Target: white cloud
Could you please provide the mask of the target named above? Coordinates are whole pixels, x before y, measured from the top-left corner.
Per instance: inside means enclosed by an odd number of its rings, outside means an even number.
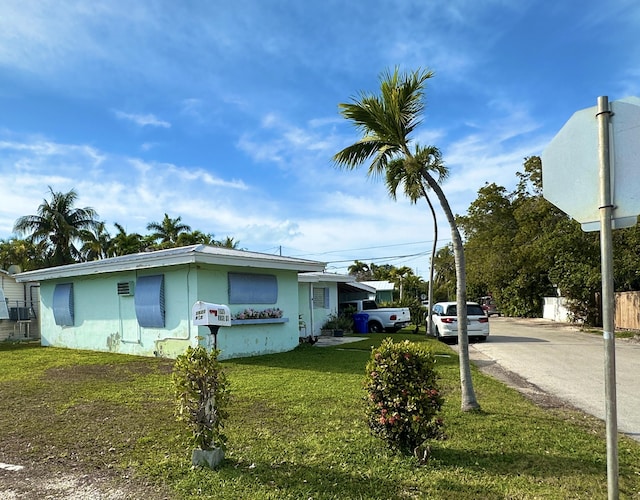
[[[151,114],[142,114],[128,113],[114,109],[114,113],[117,118],[124,120],[129,121],[141,127],[149,126],[165,128],[170,128],[171,124],[164,120],[159,119],[155,115]]]

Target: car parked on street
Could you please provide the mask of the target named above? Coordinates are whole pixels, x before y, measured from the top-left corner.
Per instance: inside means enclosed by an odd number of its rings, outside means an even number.
[[[489,317],[493,315],[501,316],[502,314],[492,296],[485,296],[480,298],[479,303],[487,316]]]
[[[440,302],[433,305],[432,313],[432,327],[431,334],[441,340],[449,339],[458,340],[457,302]],[[489,335],[489,320],[479,303],[471,302],[467,302],[467,330],[469,339],[476,339],[484,342]]]

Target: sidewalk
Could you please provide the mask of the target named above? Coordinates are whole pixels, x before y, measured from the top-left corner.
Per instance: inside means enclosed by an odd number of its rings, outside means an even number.
[[[366,339],[368,337],[362,336],[345,336],[341,337],[325,336],[319,336],[317,341],[313,346],[325,347],[332,346],[361,341]]]

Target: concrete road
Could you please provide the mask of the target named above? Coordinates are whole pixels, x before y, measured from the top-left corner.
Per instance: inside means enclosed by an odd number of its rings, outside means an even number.
[[[603,420],[605,419],[604,360],[604,343],[601,335],[580,332],[575,328],[547,321],[491,317],[490,322],[490,338],[484,343],[470,343],[470,359],[480,367],[490,367],[494,362],[502,368],[518,375],[530,383],[572,405]],[[618,430],[640,441],[640,343],[622,339],[616,339],[616,378]]]

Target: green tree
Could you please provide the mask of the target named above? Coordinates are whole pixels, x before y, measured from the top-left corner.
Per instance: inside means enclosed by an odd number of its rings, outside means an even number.
[[[90,207],[80,208],[73,207],[78,197],[76,191],[72,190],[66,193],[54,192],[50,186],[51,200],[44,200],[38,208],[38,214],[19,217],[14,226],[14,232],[23,235],[28,234],[28,240],[36,245],[42,245],[45,255],[45,261],[47,265],[55,266],[73,263],[81,259],[81,253],[75,244],[80,241],[83,230],[95,230],[98,223],[96,211]]]
[[[640,226],[637,225],[630,228],[620,229],[613,232],[614,272],[614,283],[616,291],[620,292],[627,291],[636,291],[640,290]]]
[[[199,244],[212,245],[216,244],[213,234],[206,234],[198,230],[187,232],[183,232],[179,233],[176,239],[176,246],[185,246]]]
[[[191,227],[181,222],[181,217],[171,218],[165,213],[162,222],[152,222],[147,225],[147,230],[152,231],[150,237],[153,241],[158,242],[158,248],[173,248],[178,246],[178,239],[181,234],[191,232]]]
[[[111,241],[112,249],[114,255],[119,256],[138,253],[144,250],[146,246],[141,235],[137,233],[128,233],[122,225],[116,222],[114,225],[118,231]]]
[[[428,305],[426,332],[431,332],[433,298],[434,260],[437,248],[438,231],[436,213],[424,183],[423,175],[424,171],[438,175],[438,184],[447,177],[448,172],[442,160],[441,152],[433,145],[420,150],[417,156],[422,168],[418,169],[406,168],[406,162],[404,158],[396,158],[389,163],[386,172],[388,190],[393,199],[396,199],[398,187],[403,184],[405,194],[414,204],[423,196],[431,212],[434,229],[434,236],[431,254],[428,293]]]
[[[452,246],[450,244],[441,248],[437,251],[433,261],[434,267],[434,301],[449,301],[455,294],[456,279],[455,262]]]
[[[80,250],[84,261],[89,261],[103,259],[113,256],[113,248],[112,239],[109,233],[106,229],[104,222],[98,222],[94,230],[82,230],[80,236],[83,244]]]
[[[217,241],[215,241],[213,245],[225,248],[234,249],[238,249],[239,247],[240,242],[236,240],[232,237],[226,236],[225,240]]]
[[[26,271],[38,269],[44,267],[44,257],[39,249],[31,242],[27,240],[14,238],[4,240],[0,240],[0,269],[7,270],[13,265],[18,265],[22,271]]]
[[[475,299],[492,293],[497,300],[500,293],[522,269],[517,268],[519,263],[513,260],[514,244],[518,228],[510,195],[504,187],[491,183],[480,188],[477,199],[472,202],[465,216],[458,216],[456,219],[465,236],[465,251],[467,258],[467,274],[469,295]],[[502,307],[507,306],[501,302]]]
[[[369,267],[366,263],[356,260],[348,269],[348,274],[355,277],[357,281],[366,281],[371,279],[371,272]]]
[[[479,408],[472,383],[468,348],[466,301],[466,276],[463,244],[453,213],[441,187],[428,169],[433,147],[422,147],[417,144],[412,150],[411,135],[420,124],[424,107],[424,88],[427,80],[433,76],[432,72],[422,70],[401,74],[397,68],[394,72],[385,72],[381,77],[380,95],[367,94],[363,93],[349,103],[339,104],[342,116],[353,123],[362,134],[361,139],[333,155],[335,163],[341,168],[354,169],[369,161],[369,175],[384,175],[390,166],[400,165],[404,172],[402,178],[405,185],[405,193],[419,192],[426,196],[426,188],[431,189],[437,196],[451,229],[456,269],[456,289],[458,308],[458,332],[462,401],[461,405],[463,412]]]
[[[542,197],[540,157],[525,158],[523,172],[516,173],[519,180],[515,191],[509,193],[505,188],[494,183],[486,185],[479,190],[477,199],[471,204],[465,216],[459,216],[457,220],[465,235],[465,251],[467,256],[469,289],[476,297],[492,293],[504,313],[514,316],[540,317],[545,296],[555,296],[557,288],[568,298],[574,318],[591,323],[598,321],[597,295],[599,287],[599,258],[598,243],[593,234],[584,233],[578,224]]]

